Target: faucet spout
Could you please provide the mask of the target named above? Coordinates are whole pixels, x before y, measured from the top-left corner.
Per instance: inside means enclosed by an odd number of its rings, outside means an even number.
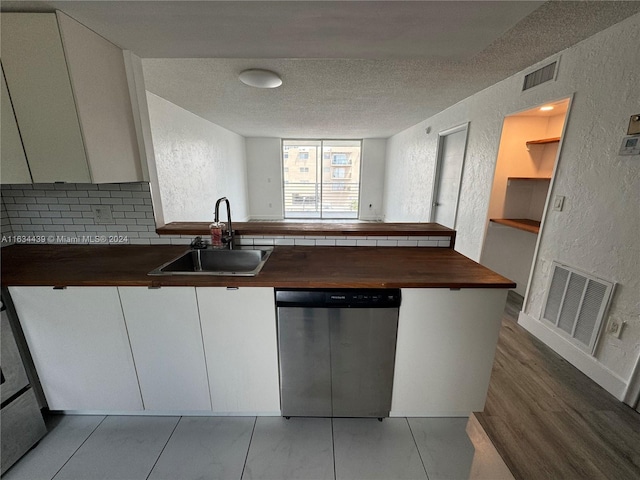
[[[228,228],[227,233],[222,239],[225,244],[227,244],[229,249],[234,249],[235,243],[234,231],[233,229],[231,215],[230,203],[227,197],[222,197],[217,200],[215,205],[214,220],[217,224],[219,221],[219,210],[220,204],[223,200],[226,204],[226,208]]]

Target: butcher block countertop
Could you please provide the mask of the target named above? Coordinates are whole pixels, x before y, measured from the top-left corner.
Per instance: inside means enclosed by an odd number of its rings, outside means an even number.
[[[455,230],[443,226],[435,223],[396,223],[374,222],[319,222],[275,221],[270,222],[253,221],[249,222],[233,222],[234,231],[239,235],[310,235],[349,236],[445,236],[455,238]],[[172,222],[156,229],[157,233],[161,235],[208,235],[210,222]]]
[[[412,287],[433,288],[514,288],[515,283],[448,248],[407,247],[329,247],[277,246],[259,274],[254,277],[176,275],[172,276],[147,276],[148,272],[187,251],[186,246],[80,245],[15,245],[2,248],[2,286],[219,286],[230,287],[253,286],[296,288],[404,288]]]

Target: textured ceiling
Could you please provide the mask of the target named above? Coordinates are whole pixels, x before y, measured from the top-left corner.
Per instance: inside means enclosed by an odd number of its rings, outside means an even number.
[[[640,2],[429,2],[265,1],[153,2],[81,1],[67,2],[1,2],[2,10],[44,11],[59,8],[113,42],[141,56],[148,90],[206,119],[245,136],[357,138],[368,137],[388,137],[517,72],[640,11]],[[236,76],[246,68],[268,68],[280,73],[285,84],[274,90],[257,90],[241,84]]]

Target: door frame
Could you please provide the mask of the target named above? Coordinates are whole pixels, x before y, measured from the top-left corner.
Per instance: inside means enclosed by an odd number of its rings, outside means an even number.
[[[468,143],[470,122],[469,121],[439,132],[438,135],[435,172],[433,177],[432,192],[430,203],[430,208],[429,221],[434,223],[435,217],[435,204],[439,191],[439,182],[442,171],[442,156],[444,145],[444,139],[446,136],[466,130],[462,161],[460,171],[460,176],[458,186],[458,190],[456,193],[456,198],[454,214],[454,219],[452,229],[456,229],[458,211],[462,181],[466,157]]]
[[[545,103],[552,103],[564,100],[568,100],[567,109],[557,150],[554,166],[551,177],[540,225],[535,244],[534,253],[527,281],[523,303],[522,311],[528,312],[528,303],[532,281],[536,269],[540,246],[541,241],[552,196],[554,186],[557,176],[558,167],[560,162],[562,151],[574,99],[574,93],[570,94]],[[545,104],[541,103],[528,109],[524,109],[517,113],[535,108]],[[486,224],[486,228],[488,228],[489,219],[487,215]],[[486,229],[485,231],[485,241],[486,239]]]

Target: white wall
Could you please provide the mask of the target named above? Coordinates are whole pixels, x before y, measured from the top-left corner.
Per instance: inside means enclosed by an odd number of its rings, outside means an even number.
[[[640,197],[640,163],[637,158],[617,155],[631,115],[637,114],[640,103],[640,15],[636,15],[562,52],[557,79],[521,94],[523,71],[390,138],[387,145],[385,216],[388,221],[422,221],[428,218],[438,132],[470,120],[468,150],[463,174],[455,249],[475,260],[480,256],[502,124],[505,116],[550,101],[568,97],[575,93],[552,193],[566,196],[564,212],[548,212],[544,228],[528,301],[524,312],[539,320],[551,260],[556,259],[619,284],[611,308],[611,316],[628,324],[619,340],[607,334],[600,342],[596,355],[599,364],[612,376],[627,381],[640,353],[640,320],[638,298],[640,287]],[[432,127],[431,135],[424,133],[427,126]]]
[[[283,205],[282,170],[281,159],[281,138],[246,138],[247,162],[247,172],[249,199],[249,210],[251,219],[280,219],[284,218]],[[359,217],[364,220],[378,220],[382,218],[383,195],[385,168],[386,139],[363,139],[360,203]]]
[[[487,243],[482,254],[482,264],[508,278],[516,282],[515,292],[522,296],[526,294],[526,288],[535,250],[537,234],[495,223],[491,221],[488,226],[486,239]]]
[[[197,116],[190,112],[147,91],[147,96],[158,180],[157,186],[151,178],[152,188],[159,188],[165,224],[175,221],[213,221],[216,198],[226,196],[231,202],[232,220],[243,221],[248,219],[247,169],[244,137],[230,131]],[[225,219],[227,214],[221,214],[221,218]]]
[[[281,138],[246,138],[247,164],[247,175],[249,199],[249,211],[252,219],[275,220],[283,219],[284,215],[281,155]]]
[[[361,185],[359,209],[359,218],[362,220],[381,220],[382,218],[386,147],[386,139],[364,139],[362,150]]]

